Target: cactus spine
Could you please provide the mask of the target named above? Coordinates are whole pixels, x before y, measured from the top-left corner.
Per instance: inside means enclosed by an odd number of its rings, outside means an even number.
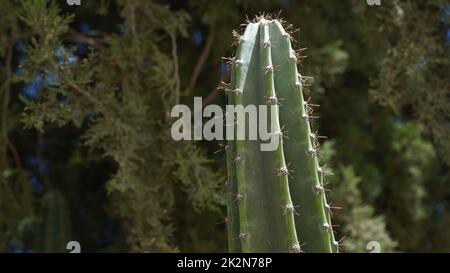
[[[318,165],[317,152],[317,137],[312,133],[310,123],[311,117],[311,105],[304,101],[302,79],[297,69],[297,57],[291,46],[291,39],[278,20],[269,20],[263,17],[248,24],[243,35],[238,38],[238,47],[236,56],[232,60],[231,82],[228,87],[228,105],[275,105],[269,111],[269,117],[272,121],[271,132],[280,135],[278,149],[274,151],[260,151],[260,141],[248,140],[229,140],[227,145],[228,187],[228,231],[230,252],[334,252],[338,251],[338,244],[334,238],[330,216],[329,206],[326,201],[323,179],[325,170]],[[235,117],[231,117],[232,122],[236,126]],[[284,139],[283,134],[289,135]]]
[[[40,217],[36,237],[35,246],[36,252],[45,253],[61,253],[66,252],[66,246],[70,239],[71,222],[69,212],[65,198],[59,191],[53,190],[44,195],[42,201]]]

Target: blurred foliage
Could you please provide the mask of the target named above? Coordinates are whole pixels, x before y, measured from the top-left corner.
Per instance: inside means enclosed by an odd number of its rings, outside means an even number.
[[[241,31],[244,20],[264,11],[278,14],[291,24],[296,47],[307,57],[300,66],[302,74],[314,77],[308,89],[312,101],[321,105],[315,129],[329,137],[322,147],[322,160],[334,175],[328,177],[332,205],[343,208],[333,212],[339,239],[345,237],[343,251],[365,252],[368,241],[379,241],[383,251],[450,251],[450,232],[447,227],[450,221],[449,122],[449,5],[442,0],[422,1],[382,1],[382,6],[368,6],[364,1],[250,0],[128,1],[120,0],[82,1],[82,7],[68,7],[63,1],[25,0],[3,2],[0,18],[0,111],[0,251],[27,252],[35,250],[33,239],[43,195],[56,188],[66,196],[71,214],[73,237],[81,243],[83,251],[182,251],[193,252],[226,251],[224,194],[225,160],[217,142],[174,142],[170,136],[170,108],[177,103],[191,104],[193,96],[203,96],[207,103],[225,104],[225,96],[215,90],[218,82],[229,78],[227,66],[220,58],[233,52],[231,30]]]
[[[357,176],[353,167],[333,162],[336,156],[335,145],[335,141],[326,141],[322,148],[321,161],[331,163],[333,165],[327,165],[326,171],[330,177],[328,178],[332,191],[330,204],[333,220],[333,224],[337,225],[335,229],[337,230],[338,234],[346,238],[342,243],[344,251],[353,252],[365,252],[367,243],[371,241],[376,241],[380,243],[382,253],[383,252],[393,251],[397,244],[389,235],[386,230],[385,218],[381,215],[376,215],[374,207],[363,200],[360,188],[362,181],[361,177]]]
[[[373,16],[374,24],[378,26],[377,31],[388,37],[381,45],[386,49],[387,53],[380,62],[378,76],[374,81],[374,88],[371,92],[372,97],[383,104],[391,107],[397,112],[410,111],[415,118],[425,125],[427,132],[435,143],[443,159],[450,165],[450,98],[449,94],[450,86],[449,76],[450,52],[449,48],[450,6],[444,1],[435,0],[424,3],[412,1],[391,1],[385,4],[387,11]]]

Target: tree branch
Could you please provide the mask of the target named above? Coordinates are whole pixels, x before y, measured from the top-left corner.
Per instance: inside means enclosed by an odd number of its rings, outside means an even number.
[[[73,29],[68,29],[67,33],[63,35],[62,39],[65,41],[74,43],[78,44],[79,43],[84,43],[98,49],[102,49],[105,48],[105,42],[102,38],[98,37],[90,37],[83,34]]]
[[[78,93],[83,96],[93,104],[99,106],[104,115],[105,113],[106,115],[106,108],[103,103],[93,96],[84,90],[83,90],[78,86],[75,84],[71,82],[69,82],[69,86]]]
[[[10,100],[10,92],[11,70],[12,72],[11,66],[12,60],[14,39],[13,38],[8,46],[5,61],[5,80],[2,89],[4,90],[3,99],[2,113],[1,124],[1,138],[3,138],[5,147],[4,152],[9,148],[12,154],[17,168],[21,169],[22,167],[20,156],[15,146],[11,141],[8,136],[7,128],[8,124],[8,112]],[[6,156],[5,154],[1,156]]]
[[[214,39],[215,35],[215,30],[214,26],[211,26],[209,33],[209,35],[205,45],[199,59],[198,60],[194,69],[187,89],[187,93],[188,95],[192,95],[194,91],[198,78],[200,75],[201,71],[205,64],[210,54]]]
[[[175,104],[178,105],[180,101],[180,85],[179,68],[177,50],[177,44],[175,31],[174,31],[170,33],[170,34],[172,45],[172,55],[174,66],[174,74],[175,94]]]
[[[14,41],[11,41],[7,48],[4,67],[5,65],[5,81],[4,81],[2,89],[4,90],[3,99],[2,115],[1,122],[1,137],[6,140],[8,138],[7,133],[7,125],[8,111],[10,99],[10,87],[11,73],[12,49]]]

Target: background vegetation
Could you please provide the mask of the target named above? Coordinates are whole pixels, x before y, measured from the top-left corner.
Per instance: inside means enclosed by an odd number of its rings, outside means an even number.
[[[291,24],[298,49],[307,48],[301,68],[302,73],[314,78],[309,93],[313,102],[321,105],[315,128],[328,138],[323,141],[321,155],[334,175],[330,176],[329,195],[334,206],[343,208],[333,213],[338,239],[345,237],[343,251],[366,252],[366,243],[379,240],[383,251],[450,252],[450,122],[449,93],[450,5],[443,0],[417,1],[381,1],[381,6],[370,6],[363,0],[331,1],[295,0],[216,0],[163,1],[123,0],[81,1],[81,7],[69,6],[63,1],[27,0],[2,1],[0,20],[0,252],[39,252],[37,243],[43,224],[46,195],[58,191],[66,200],[68,217],[62,217],[68,238],[79,241],[84,252],[177,252],[215,252],[227,250],[225,226],[224,187],[226,168],[221,142],[174,142],[170,136],[170,109],[175,103],[192,104],[194,96],[203,96],[204,103],[225,104],[225,95],[216,89],[218,83],[229,79],[228,66],[220,57],[234,54],[232,30],[239,31],[246,19],[263,12],[278,14]]]

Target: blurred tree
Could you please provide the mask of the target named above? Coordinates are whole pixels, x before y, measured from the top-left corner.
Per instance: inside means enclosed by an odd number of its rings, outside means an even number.
[[[380,46],[386,53],[379,64],[379,72],[373,83],[374,89],[370,91],[373,99],[392,108],[398,113],[404,113],[418,120],[424,125],[436,146],[438,154],[450,165],[450,111],[448,106],[450,102],[449,92],[450,88],[449,74],[450,52],[448,37],[450,25],[450,6],[447,1],[437,0],[423,2],[411,1],[397,1],[387,2],[383,8],[372,17],[371,25],[376,33],[385,37]]]
[[[335,162],[335,154],[334,141],[326,141],[323,146],[321,158],[324,162],[333,163],[325,169],[329,175],[333,175],[328,178],[332,190],[330,207],[338,234],[344,238],[342,245],[342,251],[349,252],[367,252],[367,244],[371,241],[379,242],[382,252],[392,252],[398,244],[391,237],[387,231],[385,221],[384,215],[376,215],[374,207],[363,200],[360,187],[362,179],[356,175],[353,167],[340,164]]]

